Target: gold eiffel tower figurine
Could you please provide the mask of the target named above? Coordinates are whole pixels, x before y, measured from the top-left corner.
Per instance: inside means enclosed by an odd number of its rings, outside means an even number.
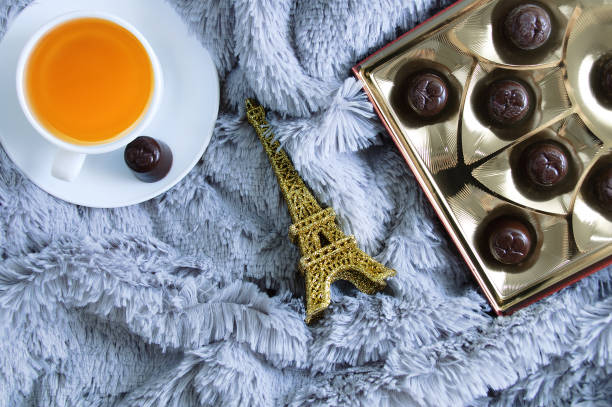
[[[290,227],[289,235],[293,243],[299,245],[301,256],[299,269],[305,279],[306,290],[306,323],[310,323],[317,319],[330,304],[330,285],[335,281],[340,279],[349,281],[364,293],[371,294],[381,290],[386,286],[385,279],[395,275],[395,271],[384,266],[359,249],[354,236],[346,236],[336,224],[334,211],[331,207],[323,210],[293,166],[289,157],[274,138],[271,127],[267,121],[265,110],[255,100],[247,99],[246,104],[248,121],[255,129],[268,156],[287,204],[293,223]]]

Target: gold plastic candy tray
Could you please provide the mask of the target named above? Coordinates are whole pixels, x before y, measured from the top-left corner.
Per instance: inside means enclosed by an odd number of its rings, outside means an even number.
[[[508,314],[605,266],[612,262],[612,218],[588,199],[590,182],[594,172],[602,167],[612,165],[612,110],[599,103],[590,85],[590,74],[597,59],[612,51],[612,1],[597,0],[542,0],[535,2],[549,10],[553,28],[547,46],[540,52],[509,52],[498,32],[498,21],[511,7],[527,2],[515,0],[494,1],[462,0],[398,39],[353,68],[384,123],[497,314]],[[534,194],[522,188],[516,174],[516,155],[532,142],[544,138],[553,140],[569,150],[575,173],[571,188],[549,196]],[[479,102],[479,89],[493,77],[515,76],[531,86],[536,101],[532,118],[521,127],[507,130],[493,128],[480,118],[476,106]],[[519,215],[533,226],[537,242],[529,261],[518,266],[507,266],[488,259],[482,244],[484,224],[501,214]],[[404,85],[411,74],[424,68],[431,68],[443,73],[448,80],[450,91],[449,105],[443,118],[434,122],[419,122],[407,113],[408,106],[403,101]]]

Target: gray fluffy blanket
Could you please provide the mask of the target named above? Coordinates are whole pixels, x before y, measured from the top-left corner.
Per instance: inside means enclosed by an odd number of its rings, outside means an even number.
[[[222,81],[222,109],[211,144],[197,167],[178,185],[163,196],[137,206],[113,210],[97,210],[74,206],[50,197],[23,177],[0,150],[0,406],[165,406],[382,405],[415,406],[609,405],[612,397],[612,325],[611,268],[602,271],[508,318],[495,318],[470,275],[349,70],[353,64],[446,5],[434,0],[174,0],[175,8],[213,55]],[[244,118],[243,100],[252,95],[271,110],[270,119],[296,166],[322,203],[336,208],[343,231],[356,235],[362,249],[399,272],[384,293],[368,297],[346,284],[334,284],[332,305],[324,318],[310,328],[304,324],[303,281],[296,270],[299,253],[287,238],[290,219],[263,149]],[[22,0],[0,0],[0,36],[26,2]]]

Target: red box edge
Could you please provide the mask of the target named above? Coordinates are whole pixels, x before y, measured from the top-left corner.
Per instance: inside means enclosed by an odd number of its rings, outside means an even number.
[[[465,0],[458,0],[433,15],[398,37],[394,40],[384,46],[373,53],[369,55],[357,64],[353,66],[352,70],[355,74],[357,70],[358,71],[360,66],[368,60],[403,38],[412,32],[417,29],[446,12],[463,2]]]
[[[603,269],[608,266],[612,265],[612,256],[602,260],[579,272],[573,275],[568,278],[557,283],[528,299],[504,311],[498,312],[496,313],[500,316],[509,316],[523,308],[524,308],[569,286],[577,282],[582,279],[587,277]]]

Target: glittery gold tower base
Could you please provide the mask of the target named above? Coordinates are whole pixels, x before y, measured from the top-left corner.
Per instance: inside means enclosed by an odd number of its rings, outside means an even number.
[[[385,267],[360,250],[354,237],[345,235],[338,227],[335,218],[335,213],[331,207],[323,210],[293,166],[288,156],[280,147],[279,142],[275,140],[270,126],[265,117],[265,110],[255,100],[247,99],[246,104],[248,121],[254,127],[269,158],[288,206],[293,223],[290,228],[290,239],[299,246],[302,257],[299,264],[300,271],[305,278],[306,292],[306,322],[310,323],[317,319],[330,304],[330,287],[333,282],[340,279],[349,281],[364,293],[372,294],[383,289],[386,285],[385,279],[395,275],[395,271]]]

